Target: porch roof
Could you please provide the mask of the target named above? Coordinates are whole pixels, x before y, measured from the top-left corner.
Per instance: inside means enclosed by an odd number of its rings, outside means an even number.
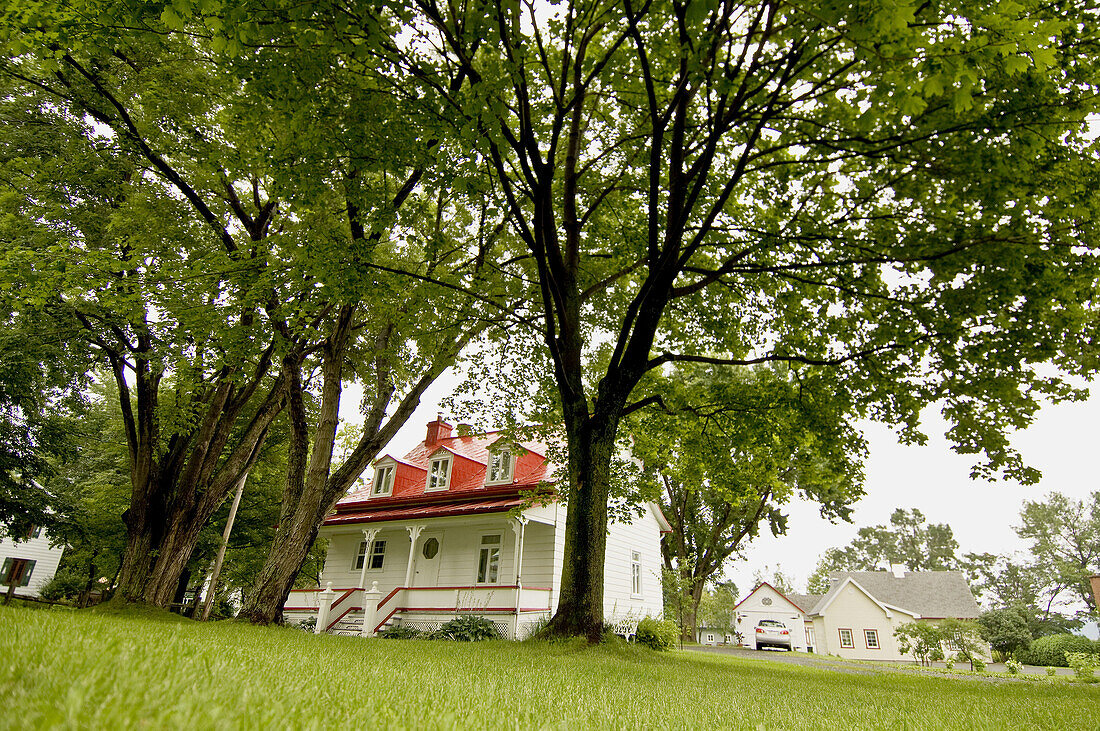
[[[340,511],[325,520],[324,526],[332,526],[389,521],[472,515],[505,512],[529,504],[531,497],[518,494],[513,490],[509,494],[492,496],[487,495],[473,499],[440,501],[426,504],[421,501],[411,504],[384,506],[379,505],[376,509]]]

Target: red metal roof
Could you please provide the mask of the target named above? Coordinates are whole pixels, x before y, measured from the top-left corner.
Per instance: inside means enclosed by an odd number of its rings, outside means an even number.
[[[375,465],[390,460],[394,466],[394,478],[391,496],[370,497],[371,485],[341,498],[324,525],[335,525],[415,518],[502,512],[518,507],[527,501],[522,493],[546,490],[553,477],[553,467],[546,462],[547,445],[536,441],[512,438],[498,431],[480,435],[450,436],[422,442],[400,459],[387,455],[376,460]],[[512,484],[485,485],[490,448],[501,439],[520,448],[514,451],[515,461]],[[430,462],[441,454],[451,455],[451,466],[447,490],[425,492]],[[449,435],[451,427],[440,420],[429,424],[429,434]]]

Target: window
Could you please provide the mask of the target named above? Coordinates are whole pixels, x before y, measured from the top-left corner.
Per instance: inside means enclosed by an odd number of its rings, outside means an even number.
[[[853,634],[851,629],[839,629],[840,641],[840,646],[843,648],[854,648]]]
[[[447,489],[449,480],[449,472],[451,461],[449,457],[443,457],[431,460],[427,485],[426,490],[430,491]]]
[[[30,539],[34,539],[40,537],[42,533],[42,526],[38,526],[32,525],[28,530],[25,538],[29,540]]]
[[[394,465],[385,465],[377,468],[371,492],[371,496],[390,496],[392,492],[394,477]]]
[[[709,643],[713,643],[715,642],[715,638],[714,634],[712,634],[708,633],[707,638],[707,642]]]
[[[761,604],[765,606],[770,606],[772,603],[772,599],[769,597],[763,597],[761,600]]]
[[[867,649],[880,649],[879,641],[877,631],[872,629],[865,629],[864,632],[865,638],[865,642]]]
[[[631,592],[632,596],[640,596],[642,593],[642,572],[640,552],[631,551]]]
[[[501,545],[501,534],[495,534],[482,536],[478,562],[477,583],[498,583]]]
[[[513,460],[510,450],[506,449],[501,449],[492,452],[489,457],[489,463],[486,483],[505,483],[511,481],[513,473]]]
[[[386,543],[386,540],[374,540],[371,545],[371,550],[369,556],[367,554],[367,544],[365,540],[360,542],[354,566],[355,570],[361,570],[366,560],[368,570],[379,570],[383,568]]]
[[[0,568],[0,582],[5,586],[14,584],[16,586],[28,586],[36,561],[27,559],[15,558],[10,557],[5,559],[2,568]]]

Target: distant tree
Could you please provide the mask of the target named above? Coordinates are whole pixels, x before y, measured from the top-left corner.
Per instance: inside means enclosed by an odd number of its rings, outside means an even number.
[[[1019,611],[1011,609],[994,609],[982,613],[977,620],[981,630],[981,637],[995,650],[1008,656],[1018,650],[1026,649],[1032,640],[1032,636],[1025,620]]]
[[[847,518],[851,505],[862,493],[862,458],[865,446],[843,401],[836,399],[832,389],[810,376],[796,376],[789,368],[779,366],[728,370],[680,367],[647,384],[660,394],[664,409],[642,412],[630,418],[631,452],[642,461],[639,496],[655,493],[673,530],[662,539],[662,552],[666,568],[680,572],[690,587],[684,615],[685,637],[695,636],[696,616],[706,585],[721,574],[722,567],[766,528],[774,535],[785,534],[787,523],[784,506],[798,495],[818,503],[822,515],[832,519]]]
[[[734,611],[737,603],[738,595],[736,584],[727,580],[705,590],[697,613],[698,625],[718,629],[728,633],[733,631],[735,624]]]
[[[1096,606],[1088,581],[1090,575],[1100,573],[1100,491],[1094,491],[1086,499],[1075,500],[1053,491],[1042,501],[1025,501],[1020,514],[1021,524],[1015,528],[1017,535],[1030,542],[1029,550],[1033,559],[1032,575],[1043,587],[1043,591],[1053,598],[1064,593],[1084,604],[1088,612],[1095,612]]]
[[[966,564],[966,558],[959,558],[956,553],[958,545],[948,524],[926,524],[926,517],[916,507],[910,510],[898,508],[891,516],[889,525],[879,525],[860,528],[856,537],[848,546],[826,550],[810,578],[810,592],[823,593],[828,590],[828,574],[837,571],[870,571],[887,569],[893,564],[902,564],[911,571],[962,570]]]
[[[767,583],[774,588],[784,594],[796,592],[794,578],[782,572],[781,565],[777,563],[773,572],[767,564],[761,569],[755,570],[753,577],[754,586],[758,586],[762,583]]]

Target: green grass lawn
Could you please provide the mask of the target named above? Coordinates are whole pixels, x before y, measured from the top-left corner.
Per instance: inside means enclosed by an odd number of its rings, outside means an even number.
[[[361,639],[310,635],[294,629],[258,628],[232,622],[199,624],[160,613],[0,609],[0,728],[259,728],[537,728],[926,728],[1097,728],[1100,724],[1100,686],[1041,682],[984,681],[891,673],[847,674],[774,662],[689,652],[657,653],[633,646],[588,647],[566,643],[466,643]]]

